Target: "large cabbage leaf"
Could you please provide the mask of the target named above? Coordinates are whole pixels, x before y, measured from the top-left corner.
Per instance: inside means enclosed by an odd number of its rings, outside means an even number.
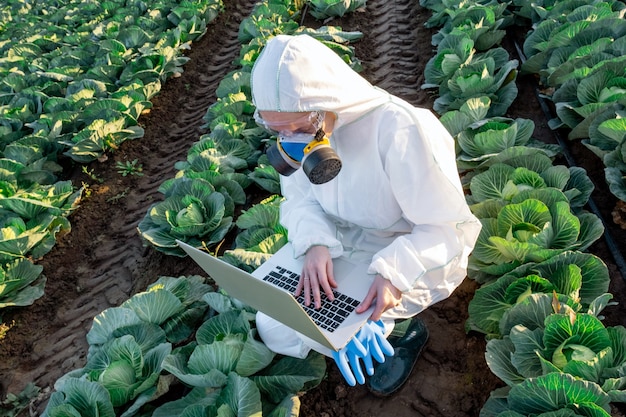
[[[15,306],[25,306],[33,304],[35,301],[44,295],[44,289],[46,282],[46,278],[42,273],[43,267],[39,265],[35,265],[29,259],[17,259],[0,267],[0,308]]]
[[[68,378],[55,385],[55,392],[53,392],[41,417],[93,416],[106,417],[115,417],[116,414],[108,392],[101,384],[77,378]]]
[[[145,391],[151,389],[155,386],[161,372],[161,366],[164,359],[171,351],[171,343],[161,343],[145,351],[132,335],[125,335],[108,341],[96,354],[91,356],[83,370],[86,374],[87,380],[96,381],[102,384],[110,394],[112,404],[117,407],[126,405]]]
[[[235,240],[235,248],[225,251],[222,258],[233,265],[250,272],[257,268],[273,254],[277,252],[287,241],[287,231],[279,222],[279,207],[284,198],[278,194],[274,194],[254,205],[249,210],[244,210],[238,218],[236,224],[240,231]]]
[[[480,417],[518,417],[534,415],[549,415],[567,417],[610,417],[609,397],[597,384],[588,381],[578,380],[567,374],[556,372],[534,378],[530,378],[514,386],[504,396],[499,392],[492,394],[480,411]]]

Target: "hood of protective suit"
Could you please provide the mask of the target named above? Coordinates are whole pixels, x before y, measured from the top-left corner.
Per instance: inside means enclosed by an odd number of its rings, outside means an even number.
[[[375,87],[358,74],[333,51],[321,42],[307,35],[290,36],[280,34],[268,41],[254,65],[251,80],[253,102],[259,111],[300,112],[320,110],[333,112],[337,117],[334,127],[338,128],[355,120],[363,114],[385,102],[390,100],[389,94]]]

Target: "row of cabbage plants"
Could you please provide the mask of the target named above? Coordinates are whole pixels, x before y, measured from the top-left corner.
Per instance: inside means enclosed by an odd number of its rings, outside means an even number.
[[[606,328],[601,321],[601,312],[610,302],[608,269],[602,260],[584,251],[603,234],[600,219],[583,209],[594,187],[583,169],[553,165],[554,149],[530,140],[534,127],[531,121],[502,117],[517,95],[515,84],[518,63],[499,45],[509,25],[516,24],[518,10],[535,8],[535,3],[517,1],[514,5],[490,1],[476,3],[423,0],[421,4],[435,12],[426,25],[441,28],[433,40],[437,53],[427,64],[424,88],[439,88],[434,110],[441,114],[441,120],[456,139],[458,165],[463,172],[471,209],[484,225],[470,258],[468,276],[481,284],[470,303],[466,330],[485,333],[487,340],[487,365],[507,386],[494,391],[480,412],[481,417],[545,415],[580,416],[609,416],[611,402],[626,402],[626,329],[621,326]],[[565,0],[570,6],[554,7],[572,16],[591,15],[575,8],[571,0]]]
[[[306,33],[322,41],[341,56],[354,70],[361,71],[360,63],[354,56],[354,50],[348,43],[360,38],[363,33],[342,31],[340,27],[324,26],[316,29],[300,26],[297,20],[303,3],[278,0],[257,3],[251,15],[240,24],[238,39],[242,46],[236,68],[221,81],[216,91],[217,101],[208,108],[204,117],[206,132],[189,149],[186,160],[175,163],[176,176],[163,182],[158,191],[164,195],[163,200],[151,206],[138,226],[138,231],[148,244],[167,254],[184,257],[186,253],[177,246],[176,239],[194,246],[216,252],[227,233],[232,232],[235,236],[235,248],[227,248],[224,258],[233,264],[246,270],[255,269],[286,242],[286,231],[278,223],[278,205],[281,199],[278,173],[267,161],[264,150],[274,139],[253,120],[254,106],[251,101],[250,72],[255,60],[268,39],[277,34],[293,34]],[[328,13],[348,12],[349,7],[338,8],[323,7],[324,2],[318,2],[307,6],[318,16],[330,17]],[[255,201],[259,196],[269,196],[261,201]]]
[[[554,104],[556,117],[549,122],[553,129],[566,129],[570,140],[579,140],[604,162],[605,168],[605,178],[612,193],[622,201],[626,200],[626,5],[619,1],[540,1],[535,3],[516,5],[517,14],[532,24],[532,29],[523,43],[523,53],[527,59],[521,66],[521,73],[535,74],[539,79],[544,96]]]
[[[140,0],[26,2],[11,0],[0,5],[0,308],[29,305],[43,295],[46,278],[42,267],[33,263],[51,250],[57,238],[71,229],[68,217],[78,205],[84,189],[59,179],[65,166],[90,162],[117,148],[123,141],[143,136],[143,129],[137,125],[138,116],[151,107],[150,99],[159,92],[165,79],[180,74],[187,58],[182,55],[192,41],[205,33],[207,24],[224,8],[220,0],[187,1],[163,0],[148,3]]]
[[[256,336],[254,311],[221,292],[215,292],[202,276],[161,277],[145,291],[135,295],[118,307],[107,309],[95,317],[87,338],[89,348],[86,366],[67,373],[56,381],[53,392],[43,416],[90,415],[119,416],[173,416],[238,415],[297,416],[299,412],[299,394],[318,385],[327,371],[324,356],[313,352],[304,360],[275,355]],[[306,32],[326,42],[358,70],[359,66],[346,38],[357,39],[360,33],[344,33],[339,28],[325,27],[315,30],[300,27],[297,22],[304,4],[278,0],[269,0],[258,4],[240,26],[239,39],[242,44],[238,69],[227,75],[218,87],[216,103],[209,108],[205,117],[208,131],[188,151],[187,160],[176,163],[179,173],[159,187],[165,198],[151,207],[137,229],[146,242],[167,254],[182,256],[172,241],[177,238],[215,253],[227,233],[237,227],[236,245],[243,248],[228,251],[224,257],[247,269],[253,268],[286,242],[286,232],[278,223],[279,186],[277,173],[263,159],[263,148],[271,138],[254,123],[250,93],[249,72],[255,59],[268,38],[276,34]],[[331,4],[319,3],[311,9],[321,16],[336,13]],[[260,202],[250,201],[252,195],[266,196]]]

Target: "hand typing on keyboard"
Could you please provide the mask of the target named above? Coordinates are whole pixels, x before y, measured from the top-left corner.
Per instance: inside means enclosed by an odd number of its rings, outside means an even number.
[[[332,300],[323,293],[320,297],[320,308],[315,309],[312,305],[306,305],[303,295],[295,296],[307,313],[317,325],[331,332],[335,330],[355,308],[359,305],[358,301],[333,289],[333,296]],[[300,275],[294,272],[281,267],[277,267],[263,279],[273,284],[290,292],[294,293],[300,281]]]
[[[325,294],[328,299],[332,301],[334,298],[333,288],[337,288],[337,284],[334,278],[333,271],[333,265],[329,250],[324,246],[313,246],[306,252],[304,264],[300,279],[294,293],[295,297],[304,296],[304,306],[310,306],[313,299],[314,308],[320,309],[322,304],[322,294]]]

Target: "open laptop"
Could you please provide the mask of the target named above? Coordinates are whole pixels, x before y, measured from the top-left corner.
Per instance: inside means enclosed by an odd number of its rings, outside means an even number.
[[[216,257],[177,240],[178,245],[197,263],[201,266],[218,285],[231,296],[277,320],[307,337],[331,350],[337,351],[343,348],[366,322],[372,313],[373,307],[358,315],[354,310],[365,297],[375,276],[367,273],[367,265],[356,263],[343,257],[333,259],[334,276],[339,286],[335,289],[335,299],[332,303],[322,292],[322,307],[318,310],[314,309],[313,304],[306,308],[302,294],[297,300],[293,295],[303,264],[303,259],[294,259],[292,246],[288,243],[252,273],[244,271]]]

